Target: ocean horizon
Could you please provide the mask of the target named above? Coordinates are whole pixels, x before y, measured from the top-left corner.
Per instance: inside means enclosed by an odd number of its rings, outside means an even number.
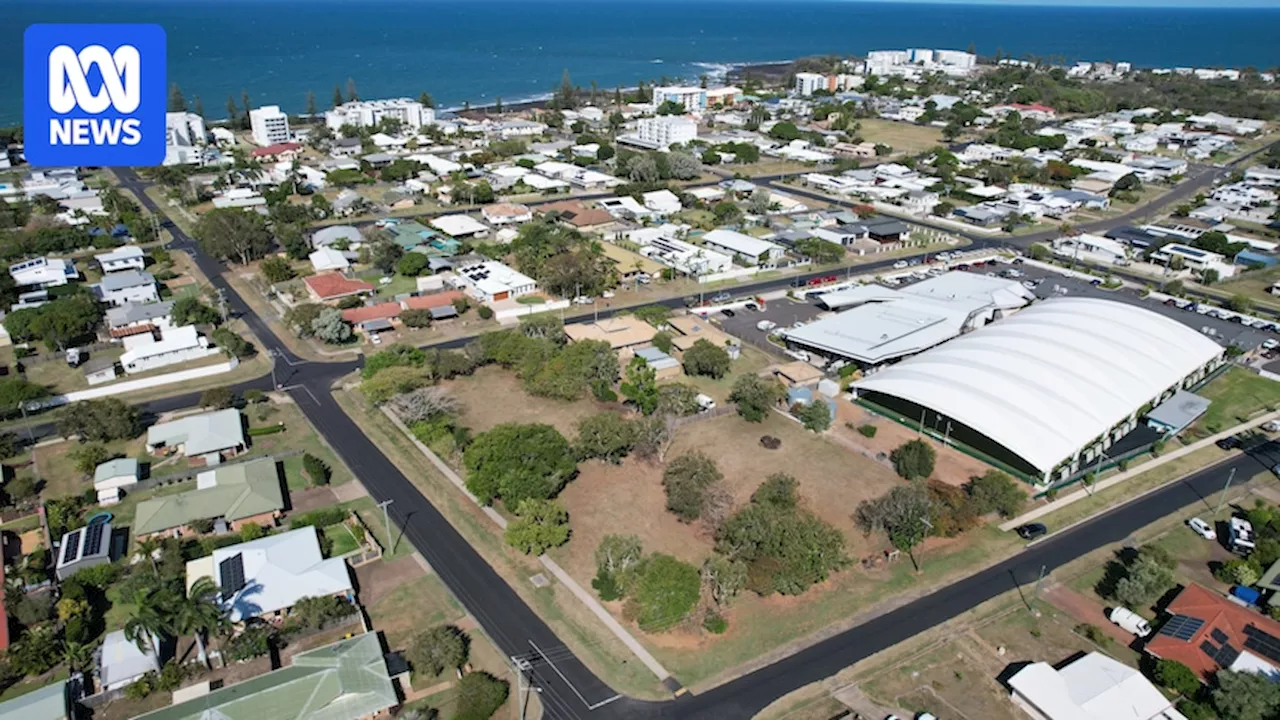
[[[1280,8],[1127,7],[808,0],[769,3],[720,0],[656,0],[645,4],[589,0],[483,0],[452,4],[437,0],[367,0],[358,4],[331,0],[225,0],[218,2],[47,0],[10,0],[0,35],[0,75],[0,125],[19,124],[22,114],[22,33],[29,24],[41,22],[153,22],[165,27],[168,38],[168,81],[178,83],[189,103],[199,95],[208,118],[226,117],[227,99],[247,91],[252,105],[277,104],[290,113],[303,111],[310,90],[320,110],[329,108],[334,88],[353,78],[362,98],[413,97],[426,90],[441,107],[519,102],[546,97],[568,69],[575,84],[587,88],[594,80],[602,92],[662,79],[695,81],[702,74],[719,80],[731,67],[824,54],[864,54],[870,50],[914,47],[964,49],[973,46],[980,55],[1060,57],[1067,60],[1128,61],[1136,67],[1274,67],[1280,64]]]

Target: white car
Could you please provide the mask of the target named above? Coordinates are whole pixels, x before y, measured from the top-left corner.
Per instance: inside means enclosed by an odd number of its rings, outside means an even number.
[[[1211,524],[1197,517],[1187,520],[1187,526],[1203,538],[1209,540],[1216,540],[1216,532]]]
[[[605,291],[602,293],[602,297],[607,299],[616,297],[614,292],[610,291]]]
[[[1275,432],[1280,431],[1280,421],[1274,420],[1266,423],[1261,426],[1261,429],[1266,432]]]
[[[1280,342],[1275,339],[1267,339],[1262,343],[1261,347],[1266,350],[1276,349],[1274,348],[1280,347]]]
[[[758,322],[756,326],[758,330],[765,332],[771,331],[777,327],[777,324],[775,322],[767,320],[763,320]]]
[[[909,266],[908,262],[904,260],[901,260],[894,263],[892,267],[895,269],[904,269]]]
[[[582,305],[591,304],[593,301],[591,297],[585,296],[579,296],[573,299],[574,304]]]

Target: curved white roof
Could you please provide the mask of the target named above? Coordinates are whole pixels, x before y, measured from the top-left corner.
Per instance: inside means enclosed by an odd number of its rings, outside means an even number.
[[[930,350],[854,384],[857,388],[902,398],[949,416],[986,435],[1041,470],[1046,472],[1224,351],[1219,345],[1177,321],[1130,304],[1100,299],[1064,298],[1040,302],[1016,314]]]

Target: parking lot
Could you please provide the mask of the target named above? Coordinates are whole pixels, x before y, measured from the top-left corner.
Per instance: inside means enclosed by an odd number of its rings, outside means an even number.
[[[812,304],[782,298],[768,303],[764,309],[757,311],[741,308],[733,310],[734,316],[727,316],[722,312],[715,313],[711,318],[719,323],[724,331],[754,345],[767,349],[774,355],[780,354],[782,349],[769,343],[766,339],[768,332],[757,329],[758,323],[767,320],[776,324],[778,328],[794,326],[797,322],[807,323],[819,315],[823,310]]]

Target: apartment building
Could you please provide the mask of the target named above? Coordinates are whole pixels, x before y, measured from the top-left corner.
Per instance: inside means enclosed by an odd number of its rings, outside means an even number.
[[[699,87],[689,86],[666,86],[652,88],[652,102],[655,107],[669,101],[682,105],[686,110],[691,112],[705,110],[708,104],[707,95],[707,90]]]
[[[288,142],[290,138],[290,132],[287,114],[281,111],[279,106],[271,105],[250,110],[250,121],[252,137],[255,144],[265,147]]]
[[[336,132],[344,125],[351,125],[359,127],[371,127],[380,123],[383,118],[389,117],[400,121],[406,129],[415,132],[424,126],[434,124],[435,120],[434,110],[408,98],[349,102],[325,113],[325,121],[329,129]]]
[[[664,149],[674,144],[681,144],[693,141],[697,136],[697,124],[693,119],[682,116],[660,116],[652,118],[645,118],[638,121],[636,137],[644,144]]]

